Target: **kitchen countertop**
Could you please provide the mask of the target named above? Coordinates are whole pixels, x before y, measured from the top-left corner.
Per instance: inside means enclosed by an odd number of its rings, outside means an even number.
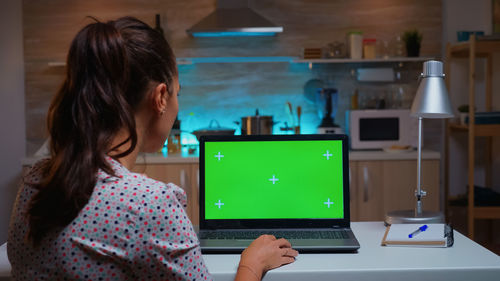
[[[181,153],[169,155],[166,153],[146,153],[140,154],[136,161],[136,164],[183,164],[198,163],[198,153],[188,154],[187,149],[183,149]],[[380,150],[358,150],[349,152],[349,160],[362,161],[391,160],[413,160],[417,159],[417,150],[397,152],[387,152]],[[425,160],[440,160],[440,153],[435,151],[427,150],[422,150],[422,158]],[[32,165],[41,159],[48,156],[33,156],[31,157],[27,157],[22,160],[22,166],[28,166]]]

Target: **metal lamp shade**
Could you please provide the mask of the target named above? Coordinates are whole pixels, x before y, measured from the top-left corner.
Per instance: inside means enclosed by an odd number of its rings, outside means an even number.
[[[413,116],[425,118],[450,118],[454,116],[448,96],[448,93],[444,81],[443,66],[442,62],[433,60],[424,62],[423,67],[422,79],[417,90],[417,92],[411,108],[411,115]]]
[[[450,118],[454,116],[450,103],[443,77],[424,77],[422,80],[418,88],[416,96],[412,104],[411,111],[412,116],[427,118]]]

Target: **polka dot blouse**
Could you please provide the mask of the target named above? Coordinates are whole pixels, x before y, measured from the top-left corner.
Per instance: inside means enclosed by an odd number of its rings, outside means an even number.
[[[88,203],[68,226],[50,233],[45,237],[39,247],[35,248],[24,242],[28,228],[25,216],[29,200],[37,192],[29,184],[39,182],[41,174],[40,169],[41,163],[37,163],[24,179],[24,184],[18,194],[11,220],[8,237],[8,256],[12,266],[12,275],[14,280],[212,280],[206,268],[200,251],[199,242],[192,225],[185,211],[186,197],[185,191],[173,184],[166,184],[129,171],[115,160],[108,158],[117,176],[113,177],[99,170],[97,183]]]

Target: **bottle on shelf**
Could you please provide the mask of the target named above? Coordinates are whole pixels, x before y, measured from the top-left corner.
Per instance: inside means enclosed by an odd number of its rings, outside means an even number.
[[[359,96],[358,89],[355,89],[353,95],[351,97],[351,108],[352,110],[356,110],[359,109],[359,105],[358,100]]]
[[[349,57],[353,59],[362,59],[363,51],[363,33],[360,31],[352,31],[348,33],[348,41],[347,39],[349,53]]]
[[[163,37],[164,35],[164,31],[161,26],[161,19],[160,14],[156,14],[155,17],[155,25],[154,29],[159,32]]]
[[[376,39],[372,38],[366,38],[364,39],[363,40],[363,58],[368,59],[375,59],[377,55],[376,52]]]
[[[173,125],[169,136],[167,140],[167,150],[169,154],[174,154],[180,151],[181,149],[181,139],[180,132],[181,134],[180,125],[181,122],[177,117]]]

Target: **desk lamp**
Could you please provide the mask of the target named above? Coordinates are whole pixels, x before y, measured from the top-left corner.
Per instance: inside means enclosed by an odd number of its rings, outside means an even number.
[[[423,72],[421,75],[421,80],[411,107],[411,115],[418,118],[418,151],[417,174],[417,189],[415,192],[416,202],[416,206],[414,210],[401,210],[389,212],[386,216],[385,224],[402,223],[440,223],[444,222],[444,218],[441,212],[424,211],[422,205],[422,200],[426,193],[422,188],[421,183],[422,139],[422,134],[423,118],[429,118],[433,119],[453,117],[453,113],[448,96],[447,90],[444,82],[443,65],[441,61],[430,60],[423,63]]]

